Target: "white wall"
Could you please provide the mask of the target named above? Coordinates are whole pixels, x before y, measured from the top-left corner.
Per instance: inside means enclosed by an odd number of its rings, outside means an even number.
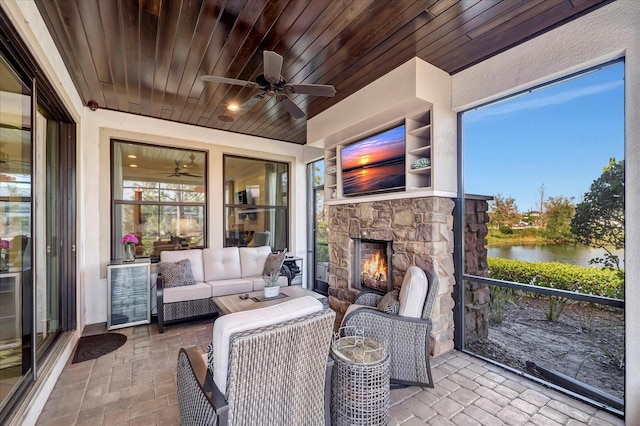
[[[640,305],[640,263],[632,260],[640,258],[640,143],[640,122],[637,109],[640,105],[640,4],[635,0],[618,0],[581,18],[518,46],[453,76],[453,110],[461,111],[508,94],[620,57],[625,56],[625,96],[626,236],[625,261],[626,271],[626,382],[625,386],[626,414],[626,423],[630,425],[640,425],[640,326],[640,309],[635,308]]]

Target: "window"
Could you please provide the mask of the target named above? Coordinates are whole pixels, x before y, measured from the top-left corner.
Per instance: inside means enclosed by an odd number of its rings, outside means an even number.
[[[596,400],[615,412],[623,412],[625,359],[624,331],[624,62],[616,61],[463,113],[463,187],[465,212],[464,259],[460,263],[466,288],[458,294],[465,317],[458,324],[465,324],[463,348],[471,352]],[[590,393],[585,384],[599,389],[606,397]],[[557,373],[570,377],[571,381],[556,382]]]
[[[289,167],[286,163],[224,155],[224,199],[225,235],[224,246],[254,246],[269,245],[274,250],[283,250],[288,247],[288,173]]]
[[[206,247],[206,183],[207,157],[205,152],[182,149],[162,147],[121,141],[112,141],[112,187],[113,223],[112,258],[117,259],[122,257],[122,246],[119,241],[122,236],[131,233],[135,234],[139,241],[135,248],[136,257],[149,257],[156,261],[162,251]]]

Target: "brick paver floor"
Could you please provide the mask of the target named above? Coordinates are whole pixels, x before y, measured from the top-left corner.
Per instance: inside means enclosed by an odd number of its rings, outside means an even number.
[[[212,320],[167,326],[164,334],[159,334],[155,324],[127,328],[114,331],[127,335],[128,341],[116,351],[95,360],[74,364],[69,359],[44,408],[37,423],[42,426],[65,425],[179,425],[176,385],[176,366],[177,354],[181,346],[198,345],[204,352],[212,338]],[[391,391],[390,425],[459,425],[567,425],[624,425],[624,420],[466,354],[454,351],[432,360],[432,369],[436,383],[434,389],[410,387]],[[84,335],[104,332],[103,328],[95,325],[86,328]]]

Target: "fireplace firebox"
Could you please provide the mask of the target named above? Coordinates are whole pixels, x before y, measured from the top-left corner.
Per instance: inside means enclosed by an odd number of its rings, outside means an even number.
[[[354,281],[352,285],[354,289],[369,289],[383,292],[385,293],[393,289],[393,284],[391,278],[392,241],[387,241],[358,239],[354,239],[353,273]]]

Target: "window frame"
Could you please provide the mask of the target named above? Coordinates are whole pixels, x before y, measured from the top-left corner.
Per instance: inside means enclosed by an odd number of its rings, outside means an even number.
[[[617,299],[521,283],[513,281],[494,279],[465,272],[466,258],[465,242],[466,212],[466,200],[477,199],[477,195],[467,194],[464,186],[465,168],[464,133],[464,114],[468,112],[555,85],[616,64],[625,62],[625,57],[609,61],[506,95],[459,112],[457,116],[457,150],[459,154],[457,160],[458,198],[455,199],[454,218],[454,253],[455,283],[453,295],[455,305],[453,309],[454,323],[454,348],[476,357],[480,357],[490,363],[499,365],[517,375],[522,376],[563,393],[572,392],[569,387],[564,387],[503,364],[489,358],[485,358],[467,349],[465,320],[466,290],[471,285],[483,285],[489,288],[494,287],[517,290],[542,296],[550,296],[570,299],[577,302],[597,304],[617,309],[625,309],[625,299]],[[591,404],[595,404],[604,409],[619,414],[615,409],[602,402],[578,393],[570,393],[573,397]]]
[[[286,220],[284,227],[285,246],[281,248],[276,248],[277,251],[290,248],[290,234],[289,229],[291,221],[290,215],[291,193],[291,163],[286,161],[275,160],[230,154],[223,154],[223,165],[222,172],[223,176],[222,185],[222,194],[223,198],[222,209],[223,222],[222,243],[222,247],[242,247],[239,245],[233,245],[227,244],[227,232],[230,232],[229,227],[228,213],[229,209],[248,209],[263,210],[267,211],[271,210],[275,212],[284,211],[284,216]],[[272,163],[286,166],[287,183],[286,190],[286,202],[281,205],[261,204],[243,204],[227,202],[226,193],[226,185],[229,179],[227,175],[227,161],[230,159],[236,159],[254,161],[261,164]],[[270,246],[274,247],[275,236],[270,241]]]
[[[179,208],[184,207],[202,207],[203,211],[202,217],[203,221],[202,227],[203,241],[202,247],[208,247],[208,240],[209,182],[208,175],[209,155],[208,151],[184,147],[171,146],[134,141],[118,138],[110,138],[110,190],[111,212],[110,222],[111,226],[111,259],[116,259],[120,258],[120,248],[121,244],[117,240],[117,233],[113,231],[121,224],[116,224],[116,209],[122,206],[142,206],[173,207]],[[115,176],[114,171],[115,163],[114,159],[115,147],[117,143],[138,145],[142,147],[181,151],[191,153],[196,153],[203,156],[203,167],[204,202],[189,202],[161,201],[160,199],[152,201],[137,200],[118,200],[114,198],[115,188]],[[148,256],[136,256],[136,258],[144,258],[149,257],[151,262],[155,262],[159,261],[159,254],[152,254]],[[122,187],[123,192],[129,187],[124,185],[124,180]],[[159,182],[159,184],[165,184],[171,182]]]

